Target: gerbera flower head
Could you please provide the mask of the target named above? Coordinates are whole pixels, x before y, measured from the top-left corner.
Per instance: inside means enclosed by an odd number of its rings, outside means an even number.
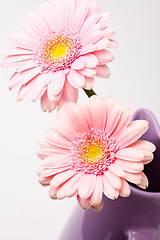
[[[155,147],[151,142],[138,139],[148,130],[148,122],[144,120],[138,120],[130,122],[131,113],[129,107],[120,107],[113,98],[107,97],[101,100],[98,96],[92,96],[88,101],[87,105],[79,105],[75,103],[67,103],[65,107],[57,114],[57,120],[40,142],[40,146],[38,151],[38,155],[41,160],[41,165],[38,172],[39,176],[39,182],[45,186],[50,185],[50,197],[54,199],[62,199],[66,197],[71,197],[76,195],[80,205],[85,209],[91,206],[99,211],[102,207],[102,196],[103,192],[109,199],[116,199],[119,195],[125,197],[130,196],[130,188],[127,181],[133,183],[142,188],[146,188],[148,184],[147,178],[143,172],[144,165],[152,161]]]
[[[116,47],[117,43],[111,39],[114,33],[113,29],[107,25],[112,15],[106,12],[100,13],[100,7],[97,3],[86,0],[79,2],[76,0],[56,0],[52,3],[44,3],[36,10],[23,17],[21,23],[21,32],[12,34],[9,38],[11,42],[15,44],[14,48],[7,51],[3,64],[4,67],[17,67],[15,74],[11,77],[10,86],[10,90],[20,84],[20,89],[18,95],[18,101],[28,97],[35,101],[41,98],[41,103],[42,109],[52,111],[58,104],[60,108],[67,101],[76,102],[78,98],[78,88],[91,89],[94,85],[94,75],[104,78],[110,76],[110,71],[106,64],[113,60],[113,54],[104,48],[109,48]]]

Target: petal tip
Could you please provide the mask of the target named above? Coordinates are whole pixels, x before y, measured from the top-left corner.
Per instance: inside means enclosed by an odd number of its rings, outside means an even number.
[[[17,98],[17,102],[20,102],[24,100],[23,98]]]

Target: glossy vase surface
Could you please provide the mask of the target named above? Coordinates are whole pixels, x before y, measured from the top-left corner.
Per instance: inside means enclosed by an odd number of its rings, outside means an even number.
[[[134,115],[132,120],[143,119],[149,121],[149,130],[144,134],[142,139],[151,141],[156,145],[157,149],[154,155],[154,160],[150,164],[146,165],[144,171],[149,180],[149,186],[147,190],[143,190],[131,186],[131,195],[127,198],[120,197],[116,200],[111,200],[104,196],[103,198],[104,204],[103,210],[100,212],[96,212],[91,209],[85,211],[77,205],[59,239],[60,240],[160,240],[160,127],[154,115],[148,109],[139,109]]]

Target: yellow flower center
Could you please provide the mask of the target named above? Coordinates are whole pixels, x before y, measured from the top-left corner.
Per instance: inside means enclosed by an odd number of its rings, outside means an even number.
[[[98,130],[94,130],[92,127],[88,133],[79,134],[75,136],[74,140],[72,142],[71,154],[70,155],[72,167],[76,172],[84,172],[88,174],[92,174],[99,175],[103,174],[108,168],[115,160],[115,156],[117,149],[117,147],[115,141],[110,137],[108,137],[107,133],[103,131]]]
[[[79,33],[67,28],[56,28],[54,29],[43,36],[41,38],[39,41],[40,43],[38,47],[35,51],[35,55],[34,59],[36,63],[42,70],[47,71],[51,71],[55,72],[61,70],[67,69],[68,67],[70,68],[72,64],[80,55],[80,54],[82,47],[82,41],[80,36]]]
[[[64,45],[57,45],[59,46],[55,46],[51,52],[51,56],[54,58],[63,56],[64,54],[65,56],[66,50],[66,46]]]
[[[88,158],[93,160],[94,159],[100,155],[101,154],[101,150],[99,149],[97,145],[93,145],[91,144],[88,149],[87,154],[87,156]]]

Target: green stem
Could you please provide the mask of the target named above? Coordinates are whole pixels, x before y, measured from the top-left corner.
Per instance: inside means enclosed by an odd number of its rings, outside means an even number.
[[[94,95],[98,95],[92,90],[94,89],[88,90],[87,90],[83,88],[84,91],[89,98]]]

